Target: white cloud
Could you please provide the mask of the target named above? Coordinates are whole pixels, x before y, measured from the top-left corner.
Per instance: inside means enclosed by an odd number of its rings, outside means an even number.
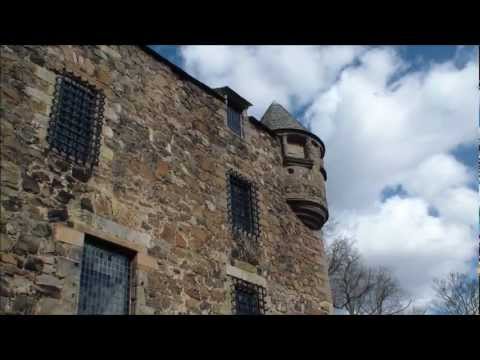
[[[460,70],[449,64],[434,64],[428,72],[411,72],[401,78],[395,86],[386,87],[387,80],[405,66],[391,50],[375,49],[359,57],[363,65],[346,69],[337,83],[317,98],[305,115],[315,133],[324,139],[327,147],[327,163],[329,174],[329,198],[333,206],[339,208],[358,208],[367,207],[374,202],[383,187],[393,181],[401,173],[410,169],[430,156],[447,152],[459,144],[476,140],[475,118],[478,95],[475,91],[474,64],[470,63]],[[350,186],[353,177],[356,186]],[[380,68],[376,75],[374,68]]]
[[[463,187],[459,187],[446,190],[445,193],[433,199],[432,204],[434,206],[439,210],[440,214],[443,218],[456,223],[470,225],[475,239],[478,238],[474,235],[477,233],[479,208],[478,193],[469,188]]]
[[[329,177],[327,192],[331,212],[346,225],[353,224],[359,247],[369,261],[394,267],[403,283],[416,297],[429,298],[431,279],[450,271],[465,270],[465,265],[476,253],[478,213],[478,195],[468,187],[476,175],[448,154],[455,146],[477,141],[478,91],[478,64],[474,60],[472,48],[459,48],[451,61],[440,63],[431,62],[420,68],[401,57],[397,48],[379,47],[374,48],[338,46],[185,46],[182,50],[186,70],[213,87],[228,85],[255,105],[250,112],[259,118],[274,99],[292,111],[306,110],[303,120],[326,144],[326,165]],[[404,199],[395,197],[379,203],[382,188],[400,183],[413,197]],[[432,206],[439,210],[439,217],[429,216],[428,209]]]
[[[439,210],[442,219],[465,224],[473,227],[478,225],[478,208],[479,210],[478,194],[467,186],[474,178],[473,170],[468,168],[456,160],[453,156],[444,154],[435,154],[408,172],[399,176],[399,181],[408,192],[416,196],[421,196],[433,206]]]
[[[310,102],[318,92],[327,88],[334,80],[340,69],[350,63],[357,55],[366,49],[359,47],[334,46],[330,47],[307,46],[182,46],[181,50],[186,70],[212,87],[229,86],[254,104],[250,111],[254,115],[261,116],[274,99],[291,110],[293,106],[303,106]]]
[[[448,221],[442,218],[433,217],[428,214],[428,203],[420,198],[406,198],[392,197],[382,204],[377,203],[370,213],[352,217],[350,221],[354,228],[354,232],[357,238],[357,246],[368,262],[373,265],[382,265],[387,264],[393,268],[402,282],[416,298],[416,300],[423,302],[432,296],[431,282],[432,278],[446,275],[450,271],[469,271],[467,261],[475,252],[476,244],[472,239],[471,228],[462,222]]]
[[[399,180],[404,186],[408,192],[420,195],[430,200],[435,197],[442,196],[444,191],[450,188],[467,185],[473,176],[472,171],[456,160],[453,156],[444,154],[435,154],[422,162],[408,172],[399,176]]]

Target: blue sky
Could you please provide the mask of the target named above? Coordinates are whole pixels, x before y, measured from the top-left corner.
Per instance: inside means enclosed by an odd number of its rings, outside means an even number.
[[[372,265],[388,265],[396,271],[402,283],[420,303],[425,303],[432,297],[431,282],[434,277],[444,276],[448,271],[469,271],[473,276],[478,252],[478,190],[477,171],[478,107],[478,62],[475,48],[470,46],[184,46],[157,46],[153,49],[210,87],[229,86],[254,104],[248,111],[259,119],[272,101],[279,102],[325,142],[327,150],[325,159],[329,178],[327,190],[330,212],[355,239],[361,252]]]
[[[181,57],[178,46],[170,45],[152,45],[152,48],[157,52],[167,59],[175,64],[180,67],[183,67],[182,57]]]

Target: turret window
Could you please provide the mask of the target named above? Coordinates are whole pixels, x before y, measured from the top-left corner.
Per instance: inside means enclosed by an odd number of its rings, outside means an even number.
[[[100,140],[102,128],[104,97],[101,93],[89,85],[79,79],[72,76],[59,75],[56,80],[55,91],[47,138],[50,148],[69,160],[83,166],[90,166],[91,168],[98,163],[98,157],[100,149]]]
[[[312,154],[311,152],[310,143],[307,143],[307,138],[304,134],[298,133],[292,133],[282,134],[282,146],[283,162],[284,166],[301,166],[306,167],[311,169],[313,166]]]
[[[287,139],[287,144],[286,155],[291,157],[300,158],[302,159],[306,158],[305,147],[305,140],[303,137],[297,136],[288,136]]]

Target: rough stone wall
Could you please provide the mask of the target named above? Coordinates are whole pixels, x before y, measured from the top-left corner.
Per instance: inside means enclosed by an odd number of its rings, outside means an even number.
[[[300,222],[285,202],[283,190],[284,171],[279,140],[245,120],[245,138],[241,139],[227,128],[225,104],[191,82],[184,79],[140,48],[132,46],[1,46],[1,198],[0,241],[0,314],[68,314],[77,312],[83,238],[86,232],[138,251],[135,261],[135,301],[131,312],[138,314],[231,314],[230,284],[227,272],[232,266],[252,278],[259,278],[266,286],[268,314],[321,314],[330,312],[330,296],[322,241]],[[49,151],[46,137],[56,72],[65,68],[103,90],[106,97],[102,142],[99,163],[90,179],[77,168]],[[233,241],[228,220],[226,171],[232,168],[254,182],[258,188],[261,232],[258,265],[245,264],[232,258]]]

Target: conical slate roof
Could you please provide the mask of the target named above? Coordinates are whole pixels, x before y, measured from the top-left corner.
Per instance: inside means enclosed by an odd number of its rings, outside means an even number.
[[[281,105],[275,102],[273,102],[262,117],[261,122],[265,125],[272,130],[281,129],[286,129],[286,128],[303,130],[306,131],[310,131],[299,122]]]

